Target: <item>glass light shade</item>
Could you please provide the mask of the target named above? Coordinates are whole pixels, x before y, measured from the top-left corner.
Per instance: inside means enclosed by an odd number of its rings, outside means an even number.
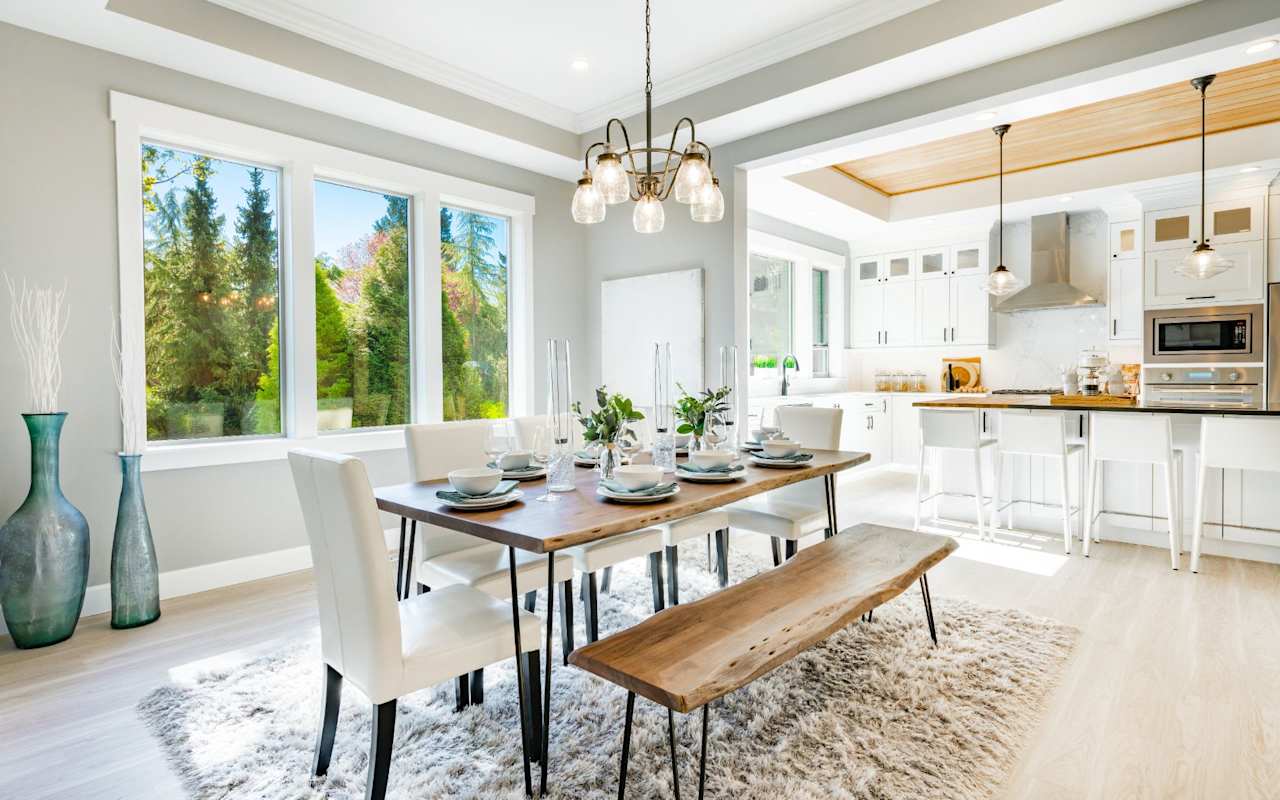
[[[723,218],[724,210],[724,199],[717,178],[713,179],[698,190],[690,210],[692,221],[708,223],[718,222]]]
[[[619,155],[610,151],[599,155],[592,174],[593,183],[606,204],[611,205],[621,203],[629,199],[629,187],[626,173]]]
[[[674,193],[675,199],[679,202],[687,204],[694,202],[696,194],[701,188],[710,183],[711,175],[705,159],[700,152],[686,152],[683,156],[675,180]]]
[[[1183,261],[1175,270],[1176,274],[1196,280],[1204,280],[1230,270],[1235,264],[1231,261],[1224,258],[1210,246],[1206,244],[1201,244],[1190,254]]]
[[[571,210],[574,221],[583,224],[591,224],[598,223],[604,220],[606,211],[605,201],[588,176],[580,179],[572,201]]]
[[[983,288],[988,294],[998,297],[1004,297],[1015,293],[1022,288],[1022,281],[1004,266],[1000,264],[988,277]]]
[[[663,204],[652,194],[647,193],[636,203],[633,215],[633,222],[635,230],[639,233],[654,233],[661,232],[665,223]]]

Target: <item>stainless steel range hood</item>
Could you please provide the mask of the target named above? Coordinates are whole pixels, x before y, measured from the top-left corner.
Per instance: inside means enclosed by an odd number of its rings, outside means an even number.
[[[1005,313],[1101,305],[1098,300],[1070,283],[1069,239],[1067,213],[1062,212],[1031,217],[1030,280],[1028,286],[997,305],[995,310]]]

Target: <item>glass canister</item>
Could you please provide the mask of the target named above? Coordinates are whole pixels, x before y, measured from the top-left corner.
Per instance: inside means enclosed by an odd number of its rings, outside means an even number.
[[[916,371],[911,374],[912,391],[917,392],[927,392],[926,375],[923,371]]]
[[[890,380],[888,370],[880,369],[874,373],[874,387],[877,392],[889,391]]]
[[[894,391],[901,392],[907,392],[911,391],[911,384],[910,373],[905,371],[897,371],[894,376]]]

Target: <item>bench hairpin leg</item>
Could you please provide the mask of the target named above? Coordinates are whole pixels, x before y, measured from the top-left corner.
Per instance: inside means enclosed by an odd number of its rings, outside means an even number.
[[[701,751],[699,769],[699,778],[698,799],[702,800],[705,788],[706,766],[707,741],[708,723],[708,713],[710,702],[703,706],[701,740]]]
[[[629,691],[627,697],[624,731],[622,750],[619,783],[618,800],[624,800],[629,753],[629,748],[635,699],[635,693]]]
[[[931,638],[935,647],[937,644],[937,635],[927,578],[927,574],[921,574],[920,581],[923,602],[925,609],[928,626]]]
[[[551,688],[552,666],[554,659],[551,655],[553,634],[555,574],[554,570],[555,552],[549,552],[547,565],[548,575],[546,634],[546,664],[544,690],[544,710],[542,724],[542,732],[540,794],[545,795],[547,791],[547,784],[549,752],[549,733],[551,725]]]
[[[674,714],[672,710],[668,708],[669,739],[673,784],[673,788],[675,800],[679,800],[680,796],[677,756],[675,737],[675,731]]]
[[[508,545],[508,568],[510,584],[510,602],[511,602],[517,678],[518,701],[521,711],[520,716],[523,772],[526,797],[532,797],[532,786],[529,753],[529,740],[527,728],[525,690],[525,672],[522,657],[521,627],[519,605],[519,595],[517,591],[516,562],[514,547]]]
[[[836,479],[834,474],[827,474],[824,479],[824,483],[827,506],[828,528],[832,536],[839,533],[837,517],[836,492]]]

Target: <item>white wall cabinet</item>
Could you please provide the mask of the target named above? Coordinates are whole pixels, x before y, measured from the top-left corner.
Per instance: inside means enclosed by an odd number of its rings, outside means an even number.
[[[1184,206],[1177,208],[1149,211],[1144,214],[1145,227],[1144,242],[1146,252],[1150,253],[1158,250],[1185,249],[1192,248],[1199,243],[1201,238],[1199,206]]]
[[[1110,320],[1110,340],[1115,341],[1141,340],[1142,336],[1143,314],[1143,263],[1139,257],[1126,258],[1113,258],[1108,265],[1108,292],[1107,303]]]
[[[916,301],[914,282],[891,283],[885,283],[883,290],[883,306],[882,313],[884,334],[882,344],[889,347],[915,345],[915,309]]]
[[[1205,223],[1209,229],[1207,242],[1215,247],[1228,243],[1258,240],[1262,239],[1263,219],[1263,203],[1261,197],[1243,199],[1218,201],[1207,203]]]
[[[883,345],[885,284],[877,282],[869,283],[860,282],[854,287],[853,298],[853,344],[855,348],[875,348]]]
[[[985,290],[986,272],[975,272],[963,274],[956,272],[950,279],[951,299],[951,316],[950,343],[978,345],[994,344],[994,319],[991,309],[991,297]]]
[[[1110,241],[1111,259],[1140,258],[1141,254],[1142,231],[1140,221],[1136,220],[1111,222],[1109,226],[1110,230]]]
[[[949,341],[951,322],[951,282],[948,275],[938,279],[926,279],[918,281],[915,286],[916,295],[917,345],[943,345]]]
[[[1175,249],[1159,249],[1147,252],[1145,259],[1145,307],[1152,308],[1203,305],[1227,302],[1262,302],[1266,284],[1265,241],[1259,239],[1251,241],[1226,243],[1214,246],[1216,251],[1233,262],[1233,268],[1207,279],[1199,280],[1177,274],[1177,270],[1184,258],[1192,252],[1191,248]]]

